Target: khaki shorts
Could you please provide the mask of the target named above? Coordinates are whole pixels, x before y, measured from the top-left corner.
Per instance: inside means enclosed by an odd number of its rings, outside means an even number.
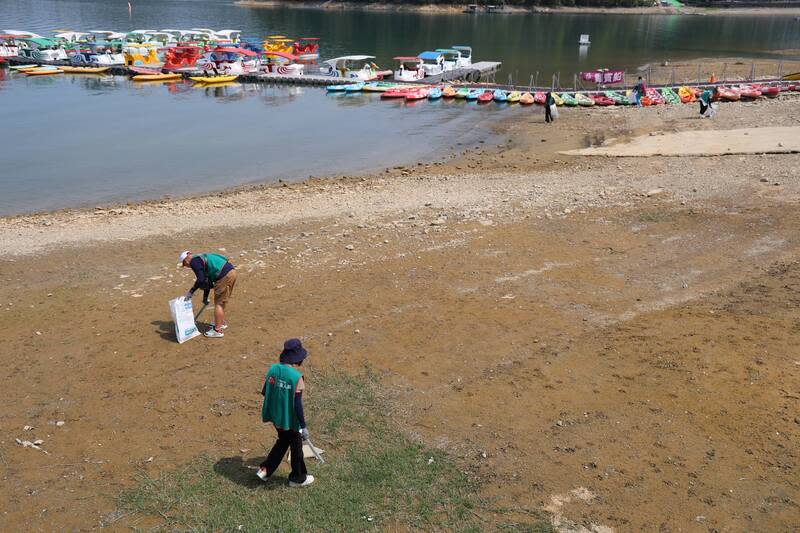
[[[237,272],[234,268],[226,274],[223,278],[217,281],[214,285],[214,301],[215,305],[226,305],[233,291],[237,278]]]

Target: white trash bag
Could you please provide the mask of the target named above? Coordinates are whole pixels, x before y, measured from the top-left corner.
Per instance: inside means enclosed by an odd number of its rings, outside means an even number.
[[[175,326],[175,332],[178,343],[181,344],[201,334],[200,333],[195,323],[193,311],[192,300],[186,301],[183,296],[179,297],[169,301],[170,312]]]
[[[553,120],[557,119],[559,114],[557,105],[555,103],[550,105],[551,117]]]

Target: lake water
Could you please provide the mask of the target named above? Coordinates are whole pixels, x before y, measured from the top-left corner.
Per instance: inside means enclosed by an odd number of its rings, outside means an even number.
[[[5,72],[0,80],[0,215],[208,191],[246,183],[345,173],[439,157],[458,143],[469,144],[484,133],[487,122],[514,113],[533,112],[522,108],[470,105],[463,102],[421,102],[417,105],[380,101],[375,95],[329,96],[322,89],[243,85],[198,90],[187,83],[139,86],[124,78],[83,78],[74,76],[27,78]],[[475,59],[500,60],[505,66],[498,80],[510,75],[527,83],[529,76],[539,71],[540,81],[557,72],[568,79],[574,72],[596,68],[632,68],[648,63],[708,56],[774,56],[779,49],[800,49],[800,24],[791,17],[725,17],[594,15],[442,15],[245,8],[228,1],[192,0],[136,0],[130,17],[126,0],[0,0],[0,28],[48,33],[56,29],[104,29],[117,30],[206,27],[241,29],[249,38],[275,34],[321,37],[323,58],[360,53],[375,55],[379,64],[391,67],[391,57],[456,44],[473,45]],[[581,33],[591,34],[592,45],[581,53],[576,42]]]

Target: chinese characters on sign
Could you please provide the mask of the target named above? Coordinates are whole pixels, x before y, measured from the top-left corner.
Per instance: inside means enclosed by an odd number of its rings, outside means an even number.
[[[624,70],[616,70],[600,69],[600,70],[581,72],[580,76],[582,80],[599,84],[613,84],[622,83],[624,80]]]

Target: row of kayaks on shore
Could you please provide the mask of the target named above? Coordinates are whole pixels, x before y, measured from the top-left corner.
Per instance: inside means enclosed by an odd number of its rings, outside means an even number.
[[[402,84],[387,82],[359,82],[351,84],[329,85],[326,90],[331,93],[379,93],[382,99],[402,99],[410,101],[427,99],[452,98],[481,102],[518,103],[524,105],[537,104],[544,105],[548,95],[542,91],[510,91],[501,89],[456,87],[449,85],[438,86]],[[632,91],[567,92],[559,93],[553,92],[552,97],[557,106],[577,107],[632,105],[639,103],[644,106],[688,103],[695,102],[704,91],[694,87],[682,86],[677,88],[666,87],[658,89],[649,87],[643,96],[637,100],[637,95]],[[800,91],[800,83],[776,85],[758,84],[742,85],[735,87],[715,87],[711,100],[724,101],[752,100],[761,97],[776,97],[783,91]]]

